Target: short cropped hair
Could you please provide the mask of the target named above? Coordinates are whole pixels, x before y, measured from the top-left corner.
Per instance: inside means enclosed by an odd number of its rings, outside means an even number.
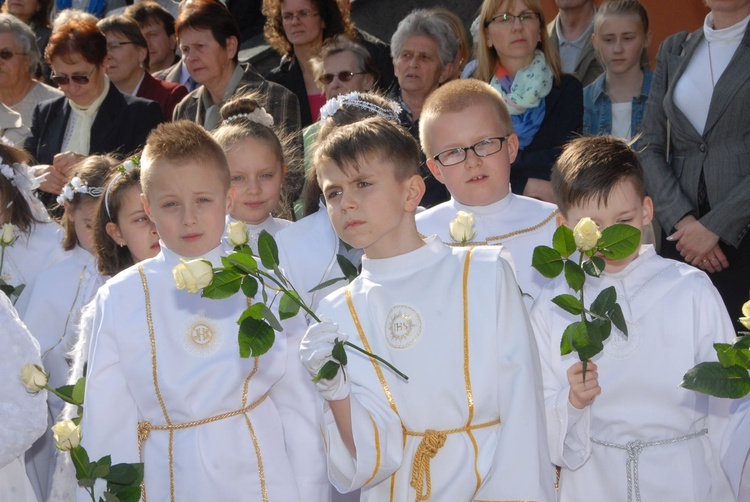
[[[9,33],[13,35],[14,39],[20,50],[28,60],[28,73],[33,76],[41,60],[41,55],[36,43],[36,36],[30,27],[25,23],[11,14],[4,13],[0,15],[0,34]],[[4,3],[3,7],[7,6]]]
[[[504,134],[509,134],[513,132],[513,123],[507,108],[500,93],[487,83],[474,79],[462,79],[448,82],[435,90],[428,96],[423,106],[419,122],[421,147],[428,157],[434,155],[429,141],[430,135],[427,131],[432,124],[443,114],[460,112],[471,106],[477,105],[493,107],[505,130]]]
[[[239,45],[241,40],[240,31],[233,16],[224,4],[217,0],[192,0],[181,5],[181,10],[175,23],[175,28],[178,38],[184,29],[189,28],[196,30],[209,30],[215,40],[222,48],[226,49],[228,37],[235,37],[237,41],[237,50],[233,59],[234,64],[238,64]]]
[[[380,77],[380,72],[369,51],[362,45],[352,40],[344,35],[338,35],[325,41],[318,55],[312,59],[313,70],[316,82],[319,88],[323,88],[318,79],[324,74],[324,65],[326,58],[345,52],[352,54],[357,66],[356,70],[371,75],[373,80],[373,85],[377,83]]]
[[[229,190],[230,184],[230,175],[227,160],[222,148],[203,127],[191,121],[185,120],[179,120],[169,123],[163,123],[158,126],[150,133],[141,157],[141,184],[144,195],[148,197],[155,169],[162,163],[178,164],[182,161],[199,161],[205,163],[207,167],[215,171],[206,176],[218,176],[223,185]]]
[[[124,15],[117,15],[104,18],[97,23],[98,28],[105,34],[110,33],[122,36],[133,44],[146,50],[146,55],[143,64],[145,71],[149,70],[150,61],[149,57],[148,46],[139,26],[133,19]]]
[[[420,161],[419,148],[415,140],[407,130],[391,121],[381,117],[371,117],[356,123],[337,128],[324,138],[321,143],[317,146],[314,159],[314,165],[318,166],[323,162],[330,160],[337,164],[342,171],[347,172],[351,170],[358,172],[359,166],[363,159],[377,159],[395,166],[394,175],[398,181],[404,181],[412,176],[420,174],[419,169]],[[316,166],[316,172],[320,171]]]
[[[72,62],[74,54],[78,54],[87,62],[96,66],[102,66],[107,56],[107,45],[106,38],[94,22],[87,20],[72,19],[53,31],[45,51],[45,61],[51,65],[54,58],[59,58],[66,62]]]
[[[143,0],[127,7],[124,14],[134,19],[142,29],[150,25],[157,24],[162,24],[168,37],[175,34],[175,19],[172,14],[155,1],[151,0]]]
[[[400,21],[391,39],[391,55],[394,60],[398,58],[407,39],[413,36],[427,36],[437,43],[440,66],[443,67],[451,63],[455,60],[459,47],[459,43],[450,25],[445,19],[434,12],[426,9],[418,9],[413,11]]]
[[[605,205],[613,188],[621,182],[628,181],[632,183],[638,195],[643,199],[646,195],[646,190],[643,170],[637,154],[625,141],[611,136],[593,136],[574,139],[568,143],[552,169],[551,180],[558,208],[564,216],[572,206],[585,204],[592,201]]]

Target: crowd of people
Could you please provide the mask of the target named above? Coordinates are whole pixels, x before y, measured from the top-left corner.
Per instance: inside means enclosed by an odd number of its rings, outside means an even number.
[[[5,0],[0,19],[0,336],[9,348],[0,359],[4,427],[0,429],[0,501],[82,501],[105,495],[106,482],[84,485],[68,450],[81,444],[91,461],[110,455],[112,463],[143,463],[142,500],[377,501],[533,500],[551,502],[658,500],[713,501],[750,500],[749,444],[742,439],[750,398],[731,402],[678,387],[684,374],[698,363],[717,360],[714,344],[729,343],[750,321],[750,118],[750,0],[708,0],[704,24],[666,38],[651,69],[646,52],[652,43],[648,12],[639,0],[556,0],[558,16],[546,20],[541,0],[483,0],[468,33],[460,16],[442,7],[415,9],[399,22],[387,44],[353,24],[348,0],[262,0],[245,5],[219,0],[144,0],[132,2]],[[622,322],[611,322],[599,353],[579,360],[571,327],[589,310],[559,308],[575,270],[550,280],[532,266],[535,247],[551,246],[559,226],[572,228],[589,218],[601,229],[622,223],[640,230],[640,247],[625,258],[604,260],[603,271],[575,290],[590,299],[609,288],[616,292]],[[240,45],[261,28],[250,9],[264,20],[263,37],[281,61],[265,75],[240,58]],[[244,319],[261,314],[277,331],[267,352],[240,358]],[[276,285],[217,274],[218,268],[251,266],[228,258],[233,248],[267,256],[251,265],[285,277]],[[54,389],[84,378],[83,408],[68,405]],[[214,276],[242,290],[218,300],[200,294]],[[400,376],[379,359],[340,345],[345,341],[381,357],[409,376]],[[309,312],[268,320],[299,300]],[[65,447],[51,425],[73,419]],[[41,368],[43,384],[19,378],[30,366]]]

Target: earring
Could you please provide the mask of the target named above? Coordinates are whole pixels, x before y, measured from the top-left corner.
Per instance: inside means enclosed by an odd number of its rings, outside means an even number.
[[[123,241],[122,240],[119,244],[119,245],[121,248],[125,246],[125,242]]]

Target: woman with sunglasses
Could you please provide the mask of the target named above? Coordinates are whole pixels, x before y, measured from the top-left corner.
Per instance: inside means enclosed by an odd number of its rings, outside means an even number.
[[[9,13],[29,26],[35,35],[38,52],[42,53],[47,44],[52,31],[50,21],[50,14],[53,4],[53,0],[7,0],[3,5],[1,11],[4,13]],[[35,74],[39,77],[43,76],[47,82],[51,71],[44,61],[39,60],[34,70]]]
[[[352,39],[356,36],[353,25],[348,14],[341,11],[337,0],[264,0],[262,13],[266,16],[265,35],[267,42],[283,56],[280,65],[269,72],[267,76],[268,80],[281,84],[295,94],[299,100],[301,125],[305,127],[318,120],[320,107],[327,101],[325,95],[320,92],[312,65],[313,58],[317,55],[324,41],[334,36],[343,34]]]
[[[60,87],[65,96],[41,103],[34,110],[30,134],[25,143],[25,148],[39,163],[37,174],[48,174],[42,185],[44,202],[49,206],[68,180],[70,168],[84,156],[92,154],[114,154],[123,156],[139,150],[144,144],[149,132],[162,121],[162,111],[157,103],[123,94],[110,82],[105,73],[107,42],[105,37],[93,22],[73,19],[54,32],[44,54],[52,69],[52,78]]]
[[[583,97],[581,84],[575,77],[561,73],[558,53],[549,42],[541,0],[485,0],[481,8],[477,55],[478,64],[474,77],[489,83],[500,92],[509,109],[520,144],[520,150],[511,167],[510,181],[512,192],[551,202],[555,202],[550,180],[551,170],[565,143],[582,130],[583,114]]]

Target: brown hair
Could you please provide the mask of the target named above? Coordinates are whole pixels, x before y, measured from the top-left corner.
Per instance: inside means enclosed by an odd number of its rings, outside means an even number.
[[[513,132],[513,123],[507,108],[499,92],[487,83],[474,79],[465,79],[449,81],[431,93],[427,98],[423,106],[419,122],[421,147],[428,158],[434,154],[429,142],[430,137],[429,128],[442,114],[461,112],[474,105],[487,106],[494,109],[503,126],[506,130],[504,134],[509,134]]]
[[[343,34],[354,40],[356,33],[348,11],[344,12],[336,0],[310,0],[311,7],[317,10],[324,27],[322,35],[323,41],[334,36]],[[286,36],[283,26],[281,7],[282,0],[263,0],[262,13],[266,18],[264,29],[264,35],[266,40],[272,48],[276,50],[279,54],[289,56],[293,55],[293,47]]]
[[[72,19],[53,32],[45,49],[45,61],[51,65],[53,58],[59,58],[68,63],[72,63],[73,54],[78,54],[88,63],[100,66],[104,63],[107,53],[106,38],[95,23],[86,20]]]
[[[150,61],[147,43],[138,24],[133,19],[123,15],[110,16],[98,21],[97,26],[104,34],[111,33],[121,35],[138,47],[145,49],[145,59],[143,63],[144,70],[148,71]]]
[[[203,161],[207,169],[212,169],[228,191],[230,184],[230,174],[225,154],[221,147],[205,129],[192,121],[184,120],[180,120],[169,123],[159,124],[149,135],[141,157],[141,184],[144,195],[148,197],[154,172],[163,161],[174,165],[186,160],[195,161]]]
[[[485,82],[489,82],[495,72],[495,68],[499,61],[497,53],[493,47],[488,47],[484,41],[489,40],[487,30],[493,16],[503,7],[507,7],[511,0],[484,0],[480,10],[479,32],[476,55],[478,63],[474,76]],[[556,83],[560,83],[561,71],[561,65],[558,51],[550,42],[541,0],[523,0],[524,5],[539,16],[540,30],[540,40],[536,48],[542,51],[545,57],[547,64],[552,71]]]
[[[72,200],[68,200],[65,209],[66,214],[63,218],[62,223],[65,233],[62,244],[63,249],[67,251],[74,249],[78,244],[78,239],[73,223],[68,220],[67,211],[75,211],[83,201],[87,200],[99,203],[103,200],[104,194],[106,187],[106,183],[112,172],[114,167],[118,165],[119,161],[113,157],[106,155],[93,155],[85,158],[73,167],[74,177],[78,177],[85,184],[91,189],[97,190],[100,195],[94,195],[75,192]]]
[[[141,29],[153,24],[161,24],[164,28],[167,35],[170,36],[175,34],[175,19],[170,12],[155,1],[151,0],[142,0],[127,7],[124,14],[134,19],[138,24]]]
[[[28,234],[32,231],[34,224],[42,221],[35,217],[32,208],[22,192],[7,178],[0,173],[0,213],[7,214],[8,216],[7,220],[14,225],[22,232]],[[29,164],[31,160],[27,152],[19,148],[1,143],[0,144],[0,162],[9,165],[14,172],[14,176],[18,176],[19,164],[25,163]]]
[[[28,24],[37,27],[46,28],[50,28],[50,15],[53,4],[53,0],[37,0],[38,4],[38,10],[28,19]],[[10,14],[10,12],[6,1],[2,6],[2,12]]]
[[[226,49],[228,39],[233,36],[237,41],[237,48],[233,60],[234,64],[238,64],[239,45],[241,38],[239,29],[234,18],[225,5],[217,0],[192,0],[183,4],[175,24],[175,29],[178,36],[186,28],[197,30],[209,30],[215,40],[222,48]]]
[[[568,143],[552,169],[551,180],[557,204],[562,214],[566,215],[570,207],[595,201],[599,204],[606,204],[613,188],[621,182],[628,181],[633,184],[639,197],[645,198],[646,190],[643,170],[637,154],[625,141],[611,136],[592,136],[574,139]]]

